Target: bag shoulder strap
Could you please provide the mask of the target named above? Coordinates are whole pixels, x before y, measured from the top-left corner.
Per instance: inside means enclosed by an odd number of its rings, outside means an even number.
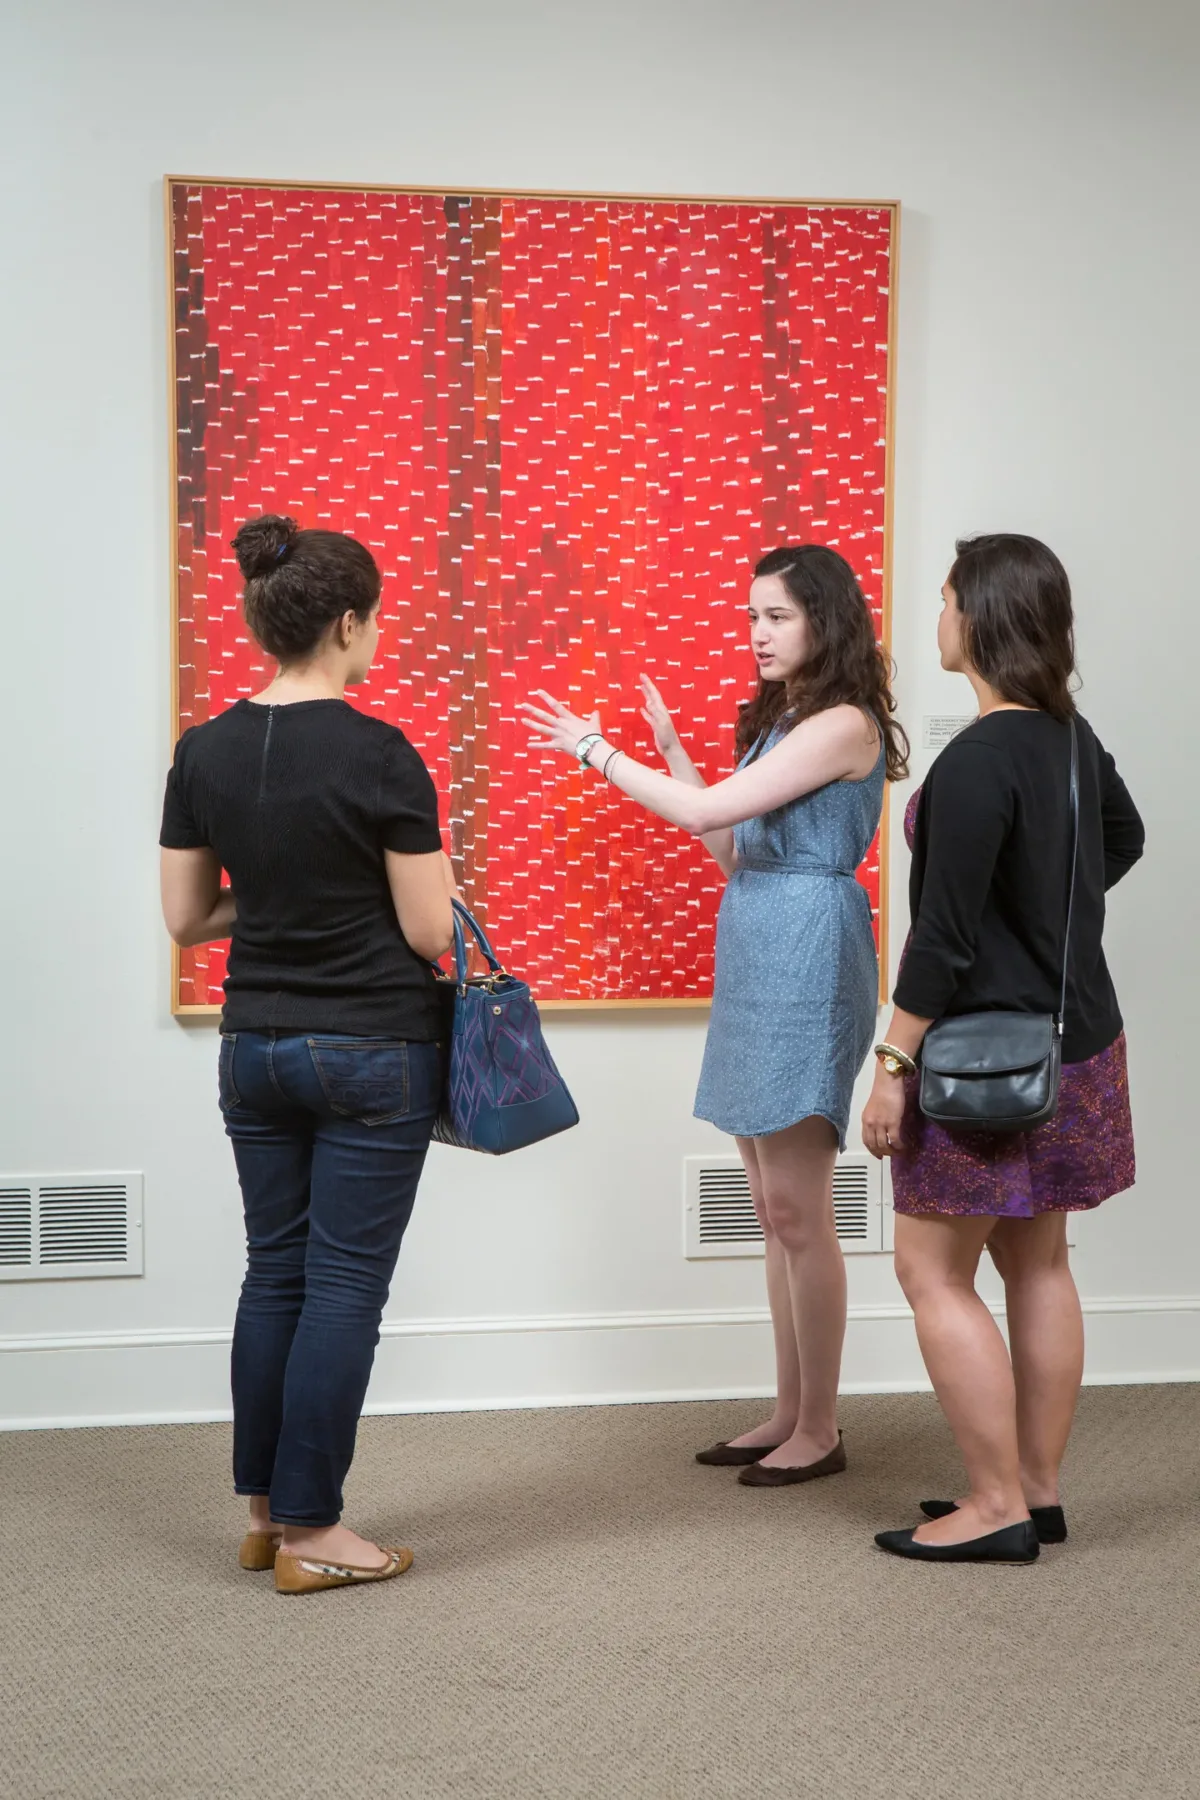
[[[1076,720],[1073,715],[1069,721],[1070,740],[1069,810],[1070,832],[1069,864],[1060,1003],[1057,1025],[1060,1038],[1064,1032],[1070,940],[1075,896],[1080,827],[1079,780],[1079,750]]]

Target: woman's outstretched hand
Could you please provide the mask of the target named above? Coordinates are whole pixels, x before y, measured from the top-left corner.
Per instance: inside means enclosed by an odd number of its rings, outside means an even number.
[[[601,731],[599,713],[595,712],[586,718],[574,714],[565,706],[543,690],[536,690],[533,699],[541,703],[536,705],[532,701],[521,703],[517,709],[522,714],[535,742],[539,741],[546,747],[574,754],[577,746],[584,737]]]
[[[672,717],[655,685],[645,676],[641,676],[640,683],[645,702],[640,716],[652,727],[657,749],[664,759],[669,759],[673,751],[681,747],[679,735]]]

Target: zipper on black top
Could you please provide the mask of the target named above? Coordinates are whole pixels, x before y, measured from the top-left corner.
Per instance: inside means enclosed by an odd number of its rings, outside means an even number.
[[[262,753],[259,794],[258,799],[261,804],[265,797],[269,753],[275,713],[275,705],[268,705],[268,717]]]

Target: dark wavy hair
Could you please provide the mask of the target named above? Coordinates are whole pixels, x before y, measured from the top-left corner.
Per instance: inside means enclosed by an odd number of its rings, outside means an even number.
[[[380,602],[381,576],[372,554],[360,543],[348,535],[321,529],[302,529],[288,516],[264,515],[243,524],[232,541],[245,582],[243,608],[247,626],[264,649],[282,664],[302,661],[313,654],[333,622],[350,610],[365,623]]]
[[[736,734],[736,751],[739,759],[778,725],[789,731],[804,720],[840,704],[852,704],[868,711],[877,723],[885,749],[887,780],[898,781],[908,774],[909,739],[895,716],[896,706],[891,690],[892,665],[876,637],[867,603],[849,564],[837,553],[823,545],[784,546],[763,556],[754,568],[754,577],[777,576],[808,622],[811,646],[808,660],[787,682],[761,680],[755,697],[741,708]]]
[[[1059,721],[1066,721],[1077,711],[1070,687],[1075,673],[1074,619],[1069,579],[1059,558],[1040,540],[1019,534],[997,533],[957,541],[955,561],[947,579],[962,615],[962,648],[973,669],[1007,701],[1047,712]]]

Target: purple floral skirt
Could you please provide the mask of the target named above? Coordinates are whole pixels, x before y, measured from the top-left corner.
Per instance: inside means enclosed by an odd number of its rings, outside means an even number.
[[[1063,1066],[1058,1111],[1053,1119],[1032,1132],[1007,1134],[950,1132],[926,1119],[919,1109],[917,1078],[907,1079],[901,1135],[904,1149],[892,1157],[893,1204],[897,1213],[1030,1218],[1049,1212],[1086,1210],[1131,1187],[1135,1179],[1135,1153],[1129,1099],[1125,1033],[1108,1048],[1085,1062]]]

